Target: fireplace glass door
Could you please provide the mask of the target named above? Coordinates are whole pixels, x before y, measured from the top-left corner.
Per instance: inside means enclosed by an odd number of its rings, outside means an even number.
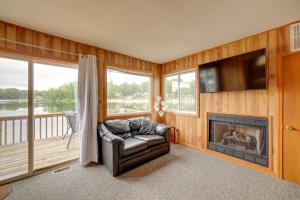
[[[209,123],[208,140],[208,148],[215,151],[234,157],[241,159],[266,167],[268,167],[268,119],[266,118],[245,116],[233,115],[229,115],[209,113],[208,118]]]
[[[238,150],[248,152],[253,154],[262,155],[264,148],[264,144],[265,144],[263,135],[264,133],[263,128],[231,123],[217,122],[213,122],[212,133],[212,141],[217,144],[232,148]]]

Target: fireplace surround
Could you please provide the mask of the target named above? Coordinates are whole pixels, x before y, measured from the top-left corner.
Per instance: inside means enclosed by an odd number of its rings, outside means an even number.
[[[212,150],[256,164],[264,167],[268,167],[268,158],[269,154],[268,149],[268,118],[248,116],[232,115],[224,114],[208,113],[208,149]]]

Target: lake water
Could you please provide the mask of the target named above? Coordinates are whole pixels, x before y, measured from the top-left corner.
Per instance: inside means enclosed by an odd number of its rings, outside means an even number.
[[[26,101],[4,100],[0,100],[0,117],[7,116],[12,116],[27,115],[28,113],[28,102]],[[50,102],[52,103],[46,102],[37,102],[39,103],[34,103],[34,114],[40,114],[53,113],[70,111],[74,111],[75,109],[75,103],[70,103]]]
[[[63,117],[54,118],[48,117],[50,118],[35,119],[35,125],[34,129],[35,135],[35,139],[43,139],[51,137],[62,136],[66,132],[67,128],[67,120]],[[13,138],[13,121],[8,119],[7,124],[7,135],[5,138],[5,124],[6,123],[2,122],[2,131],[1,133],[2,141],[0,145],[16,143],[27,141],[27,120],[23,119],[22,121],[15,119],[14,126],[15,133]],[[19,116],[28,116],[27,101],[8,101],[0,100],[0,117]],[[74,103],[69,103],[65,104],[59,103],[43,103],[39,102],[34,104],[34,114],[42,114],[62,112],[73,111],[75,107]],[[46,124],[46,119],[47,121],[47,127]]]

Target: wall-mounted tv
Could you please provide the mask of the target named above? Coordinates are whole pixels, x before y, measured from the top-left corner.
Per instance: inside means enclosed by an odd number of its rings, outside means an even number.
[[[258,89],[267,89],[266,62],[266,53],[265,49],[259,50],[237,56],[232,57],[201,65],[200,66],[200,92],[205,93],[237,91],[249,90]]]

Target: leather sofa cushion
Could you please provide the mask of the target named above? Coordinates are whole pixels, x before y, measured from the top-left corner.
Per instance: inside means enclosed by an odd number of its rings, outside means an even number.
[[[139,152],[142,151],[147,148],[147,143],[143,140],[138,139],[136,138],[130,137],[125,139],[125,144],[123,149],[120,149],[120,153],[122,157],[131,155]]]
[[[104,122],[105,125],[110,132],[112,132],[112,133],[117,135],[126,133],[130,132],[130,130],[129,121],[127,120],[108,120]]]
[[[164,143],[165,142],[165,138],[163,136],[157,135],[135,135],[137,136],[133,136],[138,139],[143,140],[148,143],[146,144],[149,146],[153,146]]]
[[[140,128],[141,123],[141,119],[143,118],[138,117],[140,118],[134,118],[128,119],[130,128],[130,131],[134,133],[134,132],[138,132]]]
[[[156,128],[157,124],[151,120],[149,119],[141,119],[141,124],[139,132],[139,135],[145,135],[152,134],[152,135],[156,133]]]

